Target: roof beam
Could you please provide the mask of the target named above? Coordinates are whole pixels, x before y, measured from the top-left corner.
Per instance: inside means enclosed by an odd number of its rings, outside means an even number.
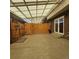
[[[47,3],[47,1],[38,1],[38,3],[34,2],[20,2],[14,3],[16,7],[21,6],[33,6],[37,4],[38,5],[46,5]],[[50,2],[49,0],[48,4],[59,4],[61,2]],[[13,7],[15,6],[11,4],[11,7]]]
[[[36,0],[36,21],[37,19],[37,8],[38,0]]]

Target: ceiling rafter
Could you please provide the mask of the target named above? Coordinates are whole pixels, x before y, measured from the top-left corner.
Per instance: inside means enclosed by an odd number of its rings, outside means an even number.
[[[35,9],[31,9],[30,11],[35,11]],[[46,8],[46,10],[50,9],[51,8]],[[25,10],[21,11],[23,12],[27,11]],[[42,9],[36,9],[39,10],[44,10]],[[16,12],[18,12],[17,10]]]
[[[31,18],[30,16],[29,19],[36,18],[37,17],[33,17]],[[38,16],[37,18],[41,18],[41,16]],[[42,16],[42,17],[46,17],[44,16]]]
[[[36,0],[36,21],[37,19],[37,8],[38,0]]]

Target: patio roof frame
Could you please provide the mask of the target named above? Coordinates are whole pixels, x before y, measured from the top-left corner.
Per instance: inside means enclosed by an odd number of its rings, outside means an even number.
[[[47,8],[47,5],[58,4],[59,4],[64,0],[59,0],[55,2],[52,2],[48,0],[46,1],[40,1],[36,0],[36,1],[27,2],[24,0],[22,1],[24,2],[14,2],[11,0],[10,0],[12,3],[13,4],[9,6],[14,7],[18,9],[18,10],[24,17],[28,19],[29,18],[29,19],[36,18],[36,21],[38,17],[42,18],[40,17],[46,17],[48,15],[43,15],[45,11],[46,10],[51,8]],[[28,16],[24,14],[24,12],[25,10],[22,11],[22,9],[21,11],[19,7],[23,7],[21,6],[26,6],[27,10],[27,12],[28,12],[30,17],[27,17]],[[39,6],[42,6],[40,5],[45,5],[43,10],[43,8],[40,9],[37,9],[38,5]],[[36,6],[36,8],[34,8],[36,9],[30,10],[29,6]],[[35,10],[36,12],[36,16],[33,17],[33,14],[30,12],[34,12],[32,11]],[[38,13],[37,14],[37,10],[40,10],[42,13]],[[42,10],[43,11],[41,11],[41,10]],[[46,12],[46,14],[47,14],[47,13]],[[38,15],[38,16],[37,17],[37,15]]]

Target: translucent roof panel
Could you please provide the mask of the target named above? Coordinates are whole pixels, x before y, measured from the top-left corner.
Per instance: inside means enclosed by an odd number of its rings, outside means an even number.
[[[22,15],[22,13],[20,12],[13,12],[17,15]]]
[[[36,11],[30,11],[32,15],[32,17],[36,17]]]
[[[14,12],[18,12],[19,10],[15,7],[11,7],[10,10]]]
[[[11,0],[14,2],[23,2],[23,0]]]
[[[37,14],[37,16],[41,16],[43,14]]]
[[[47,4],[46,9],[50,9],[56,7],[58,5],[56,4],[51,4],[53,5],[48,5]]]
[[[57,2],[59,0],[48,0],[52,2]],[[49,1],[47,0],[37,0],[40,1]]]
[[[28,6],[29,10],[36,10],[36,6]]]
[[[44,17],[47,16],[48,13],[54,9],[58,4],[53,4],[53,3],[57,3],[63,0],[25,0],[25,2],[24,2],[24,0],[12,0],[12,1],[14,4],[11,3],[10,1],[10,6],[12,7],[10,9],[12,13],[14,13],[15,15],[18,15],[20,17],[24,19],[25,18],[25,15],[27,18],[34,19],[36,23],[36,21],[39,21],[40,19],[43,19],[38,17]],[[36,4],[36,1],[39,2]],[[25,4],[25,2],[28,2]],[[36,20],[36,19],[38,19]],[[48,2],[48,3],[47,2]],[[47,4],[46,3],[47,3]],[[20,9],[20,10],[19,9]],[[32,16],[32,17],[31,17]]]
[[[27,11],[27,7],[25,6],[20,6],[22,7],[17,7],[22,11]]]
[[[46,16],[48,14],[44,13],[43,14],[42,16]]]
[[[25,18],[25,16],[19,12],[14,12],[14,14],[22,18]]]
[[[36,14],[32,14],[32,17],[36,17]]]
[[[36,14],[36,11],[31,11],[30,10],[31,14]]]
[[[37,9],[44,9],[45,5],[39,5],[38,4]]]
[[[27,2],[32,2],[37,0],[24,0]]]
[[[29,18],[30,17],[31,17],[28,11],[27,11],[22,12],[26,15],[25,16]]]
[[[40,14],[41,13],[42,15],[43,11],[44,10],[37,10],[37,14]]]
[[[47,14],[50,10],[51,9],[47,9],[43,12]]]
[[[47,0],[37,0],[40,1],[49,1]]]
[[[60,0],[50,0],[48,1],[54,2],[58,2]]]
[[[48,5],[47,4],[46,9],[49,9],[53,7],[53,5]]]
[[[26,17],[22,15],[18,15],[20,16],[19,17],[24,18]]]

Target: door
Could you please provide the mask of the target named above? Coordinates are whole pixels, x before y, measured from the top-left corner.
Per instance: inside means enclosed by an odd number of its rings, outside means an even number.
[[[64,17],[60,17],[60,18],[54,20],[54,32],[64,34]]]

